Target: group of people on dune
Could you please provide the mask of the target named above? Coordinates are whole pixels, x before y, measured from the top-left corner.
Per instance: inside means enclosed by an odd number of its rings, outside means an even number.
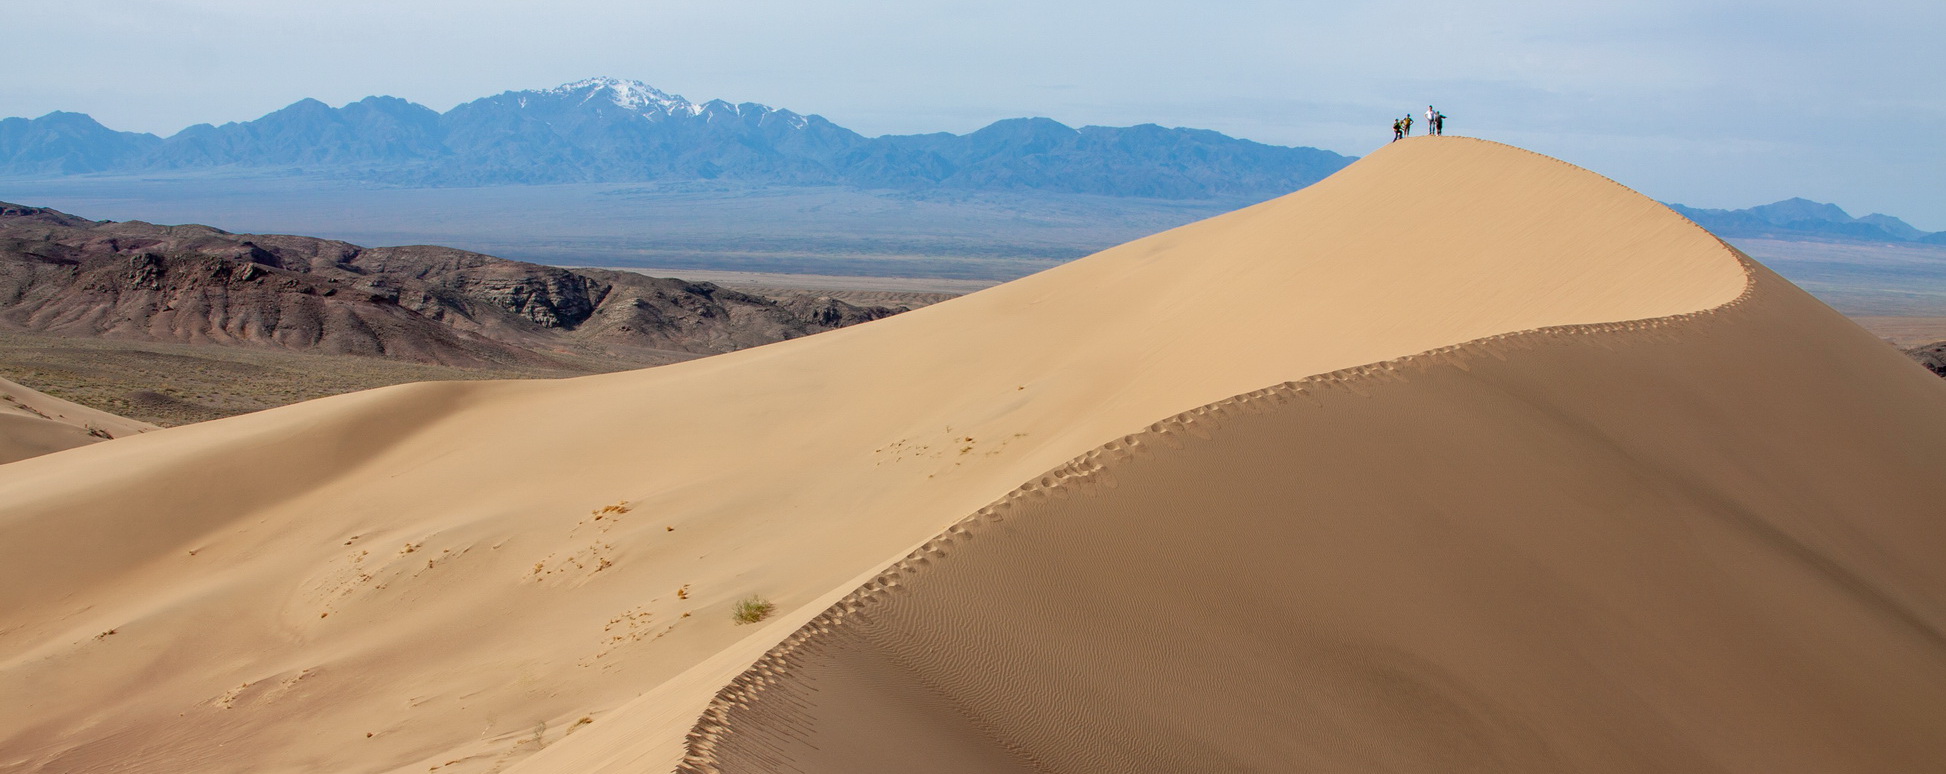
[[[1425,111],[1426,131],[1428,136],[1443,135],[1444,114],[1436,110],[1430,104]],[[1414,120],[1412,115],[1409,113],[1403,117],[1393,121],[1394,141],[1410,136],[1411,131]]]

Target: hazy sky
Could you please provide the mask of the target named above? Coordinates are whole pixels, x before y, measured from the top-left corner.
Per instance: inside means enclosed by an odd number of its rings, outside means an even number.
[[[193,123],[251,119],[307,96],[338,105],[377,93],[398,96],[442,110],[475,97],[602,75],[637,79],[695,100],[753,101],[821,115],[864,134],[966,131],[1000,118],[1041,114],[1072,125],[1153,123],[1214,129],[1248,139],[1362,154],[1388,140],[1390,118],[1434,104],[1450,116],[1449,131],[1515,143],[1592,168],[1657,198],[1699,206],[1743,207],[1793,196],[1836,202],[1856,215],[1886,211],[1927,230],[1946,230],[1946,1],[1914,0],[1730,3],[1707,0],[1416,2],[1301,2],[1258,0],[831,0],[697,0],[685,3],[603,0],[336,0],[301,4],[253,0],[64,0],[58,3],[12,3],[1,17],[0,116],[37,116],[56,109],[87,112],[112,128],[169,134]]]

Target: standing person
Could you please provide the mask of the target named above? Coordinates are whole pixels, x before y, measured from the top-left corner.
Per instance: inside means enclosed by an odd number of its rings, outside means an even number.
[[[1434,133],[1443,136],[1443,128],[1445,117],[1443,113],[1434,113],[1433,125]]]
[[[1403,138],[1402,125],[1401,119],[1395,119],[1392,126],[1394,134],[1393,142],[1395,142]]]
[[[1437,113],[1433,107],[1429,105],[1425,113],[1426,127],[1429,136],[1438,134],[1438,129],[1436,119]]]
[[[1403,135],[1409,138],[1412,124],[1412,118],[1409,113],[1402,119],[1403,127]]]

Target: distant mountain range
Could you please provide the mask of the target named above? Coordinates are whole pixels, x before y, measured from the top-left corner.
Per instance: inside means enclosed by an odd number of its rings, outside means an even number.
[[[1836,205],[1816,202],[1800,197],[1745,209],[1733,210],[1693,208],[1671,202],[1668,206],[1720,236],[1732,238],[1774,238],[1789,239],[1818,238],[1946,245],[1946,231],[1929,233],[1916,228],[1895,217],[1877,213],[1855,218]]]
[[[1204,130],[1153,126],[1072,128],[1047,118],[1005,119],[968,134],[891,135],[869,138],[819,117],[753,103],[694,102],[636,81],[594,78],[543,90],[511,91],[462,104],[444,113],[395,97],[369,97],[337,109],[309,98],[250,122],[192,126],[169,137],[111,130],[84,114],[57,111],[38,118],[0,118],[0,178],[39,179],[93,175],[259,171],[427,188],[532,184],[714,181],[753,186],[847,186],[865,189],[1073,193],[1172,200],[1262,200],[1308,186],[1356,159],[1316,148],[1272,146]],[[1837,206],[1797,198],[1737,211],[1669,206],[1722,236],[1829,239],[1946,244],[1946,232],[1928,233],[1883,213],[1854,218]]]
[[[1046,118],[1009,119],[965,135],[942,133],[869,138],[821,118],[752,103],[693,102],[634,81],[598,77],[545,90],[511,91],[462,104],[444,113],[395,97],[370,97],[336,109],[310,98],[249,122],[192,126],[170,137],[109,130],[85,114],[57,112],[37,118],[0,119],[0,176],[30,177],[163,171],[280,168],[293,172],[421,186],[459,186],[544,183],[721,180],[776,185],[840,185],[888,189],[1026,190],[1172,199],[1265,198],[1295,190],[1327,176],[1355,160],[1323,149],[1266,145],[1203,130],[1155,126],[1072,128]]]

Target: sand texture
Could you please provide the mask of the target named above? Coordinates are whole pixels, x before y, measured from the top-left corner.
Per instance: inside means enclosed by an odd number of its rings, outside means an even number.
[[[1521,331],[1681,316],[1726,305],[1746,292],[1748,273],[1720,241],[1653,202],[1585,170],[1506,146],[1454,137],[1396,143],[1305,191],[1106,251],[1015,282],[842,330],[670,366],[567,380],[415,384],[337,396],[0,466],[0,770],[15,771],[273,771],[526,772],[670,771],[685,756],[685,737],[725,685],[916,548],[1029,481],[1055,490],[1069,461],[1182,412],[1319,374],[1359,387],[1363,367]],[[1464,427],[1358,431],[1359,407],[1300,415],[1340,417],[1368,457],[1303,448],[1269,450],[1261,463],[1295,469],[1322,455],[1350,476],[1377,458],[1441,477],[1409,486],[1343,481],[1346,491],[1425,504],[1494,502],[1484,487],[1516,484],[1482,452],[1420,456],[1419,433],[1534,434],[1531,458],[1577,448],[1560,428],[1495,425],[1533,417],[1468,414],[1465,396],[1409,375],[1410,406],[1447,406]],[[1244,647],[1303,619],[1294,607],[1239,621],[1226,583],[1295,570],[1330,541],[1291,544],[1278,536],[1235,556],[1189,552],[1154,578],[1204,569],[1216,586],[1171,598],[1119,575],[1101,578],[1108,604],[1205,611],[1142,617],[1158,647],[1180,648],[1184,636]],[[879,680],[857,664],[851,698],[815,707],[879,706],[888,726],[937,734],[948,765],[1011,765],[1021,754],[981,723],[954,725],[949,687]],[[1227,497],[1288,508],[1287,492],[1225,478],[1250,455],[1165,494],[1202,503],[1176,517],[1252,533],[1249,517],[1219,515]],[[1563,345],[1597,374],[1563,370],[1560,417],[1586,407],[1573,390],[1612,380],[1598,336]],[[1699,423],[1743,397],[1678,357],[1680,372],[1635,374],[1692,386]],[[1074,638],[1104,670],[1155,665],[1148,642]],[[1167,712],[1121,704],[1115,709],[1155,719],[1104,722],[1102,734],[1139,733],[1182,755]],[[1204,727],[1256,723],[1281,711],[1268,685],[1238,706],[1206,707]],[[1883,411],[1905,417],[1940,404],[1938,380],[1901,360],[1911,387]],[[1090,584],[1100,556],[1074,555],[1014,582]],[[1503,618],[1468,619],[1460,606],[1429,606],[1483,632],[1541,615],[1546,606],[1512,594]],[[1380,592],[1320,581],[1302,599],[1352,609]],[[1920,622],[1939,589],[1914,580],[1887,603]],[[730,605],[754,593],[778,605],[764,623],[737,626]],[[1899,357],[1842,319],[1818,317],[1813,333],[1864,340],[1882,357]],[[1937,449],[1904,435],[1878,442],[1912,468]],[[1109,557],[1146,538],[1135,529],[1102,531],[1094,549]],[[1666,429],[1669,443],[1707,443],[1724,421]],[[961,655],[975,623],[964,632],[936,632],[941,657]],[[1271,679],[1278,656],[1259,654],[1238,672]],[[1009,568],[1028,560],[999,555],[945,566]],[[1505,500],[1507,526],[1545,517]],[[1017,706],[1030,716],[1043,693],[1023,687]],[[1832,683],[1830,701],[1857,699],[1852,683]],[[1585,509],[1609,489],[1593,469]],[[1128,619],[1104,623],[1095,634],[1122,639]],[[1347,676],[1329,690],[1356,697],[1364,683]],[[778,746],[761,718],[745,737]],[[719,703],[710,730],[739,728]],[[1678,499],[1651,486],[1632,505]],[[1075,629],[1045,620],[1048,644]],[[1147,692],[1162,684],[1131,678],[1121,690]],[[1154,462],[1158,481],[1189,461]],[[1596,550],[1555,560],[1600,564]],[[1277,545],[1276,569],[1251,570]],[[1917,534],[1896,551],[1941,543]],[[1507,353],[1521,369],[1538,348]],[[1896,653],[1888,665],[1938,658]],[[1373,550],[1373,567],[1402,561]],[[1602,587],[1559,594],[1634,593]]]
[[[685,772],[1033,771],[1744,772],[1932,771],[1946,756],[1946,522],[1933,486],[1946,459],[1946,385],[1762,268],[1750,298],[1716,312],[1654,325],[1556,329],[1490,340],[1358,372],[1279,386],[1191,412],[1091,453],[1055,484],[1026,488],[942,534],[794,636],[726,690],[697,729]]]
[[[0,379],[0,464],[87,445],[114,438],[157,429],[154,425],[122,417],[45,394],[5,379]]]

